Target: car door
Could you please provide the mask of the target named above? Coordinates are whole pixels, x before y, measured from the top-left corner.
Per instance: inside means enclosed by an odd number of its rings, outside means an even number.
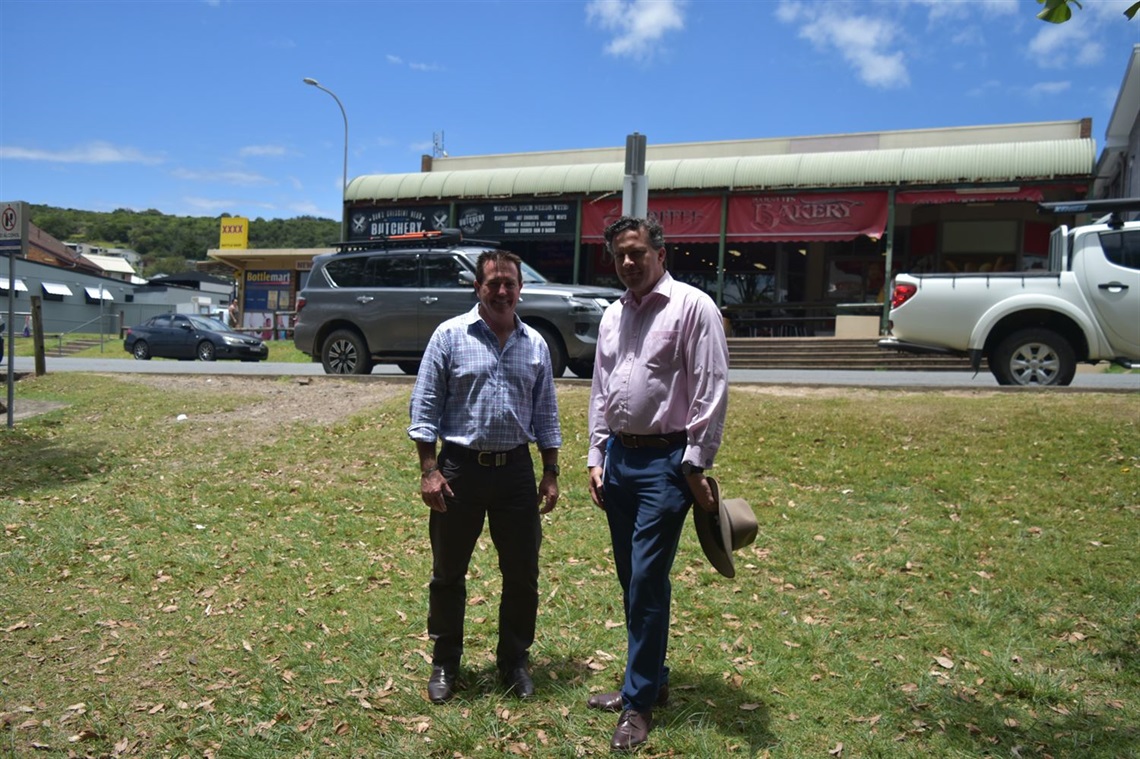
[[[420,348],[425,348],[435,330],[443,321],[468,311],[478,302],[473,284],[474,272],[458,254],[450,252],[422,253],[420,260],[423,285],[419,297],[418,325]]]
[[[1086,236],[1083,241],[1085,248],[1081,254],[1088,297],[1117,356],[1140,360],[1140,229],[1106,231]]]
[[[184,315],[175,315],[171,322],[171,328],[167,330],[168,338],[166,339],[167,355],[172,358],[184,359],[196,357],[197,332],[192,322]]]
[[[413,352],[417,350],[417,287],[419,279],[416,256],[412,254],[380,253],[367,258],[364,273],[364,285],[351,294],[353,321],[361,328],[372,354]]]

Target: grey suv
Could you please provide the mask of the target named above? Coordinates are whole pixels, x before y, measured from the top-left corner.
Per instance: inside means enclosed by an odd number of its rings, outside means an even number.
[[[458,229],[338,244],[336,252],[317,256],[305,287],[298,296],[293,340],[297,348],[322,363],[326,374],[369,374],[376,362],[395,362],[405,373],[416,374],[425,346],[439,323],[471,309],[477,302],[474,287],[476,264],[480,252],[497,247],[497,243],[463,239]],[[567,367],[578,377],[589,378],[592,374],[598,327],[604,308],[622,294],[612,288],[552,284],[524,262],[522,288],[517,309],[518,316],[542,335],[550,350],[554,377],[560,377]]]

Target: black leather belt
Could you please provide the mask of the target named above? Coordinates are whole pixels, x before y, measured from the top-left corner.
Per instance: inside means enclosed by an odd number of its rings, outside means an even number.
[[[638,435],[619,432],[612,433],[625,448],[646,448],[663,449],[672,448],[687,442],[687,432],[676,432],[657,435]]]
[[[451,443],[446,443],[446,449],[447,455],[473,462],[485,467],[500,467],[517,460],[518,456],[528,454],[528,446],[524,444],[512,449],[504,451],[483,451],[466,447]]]

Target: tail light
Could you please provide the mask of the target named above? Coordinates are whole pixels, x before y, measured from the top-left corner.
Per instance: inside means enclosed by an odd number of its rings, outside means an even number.
[[[306,303],[306,299],[302,296],[299,295],[296,300],[296,305],[294,317],[294,322],[300,314],[302,310]]]
[[[891,308],[894,309],[899,307],[905,303],[917,293],[917,286],[909,283],[903,283],[901,284],[896,284],[893,290],[891,301]]]

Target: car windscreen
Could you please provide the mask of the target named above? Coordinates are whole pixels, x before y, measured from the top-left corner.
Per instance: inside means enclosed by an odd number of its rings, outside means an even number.
[[[540,273],[525,262],[521,263],[522,282],[524,285],[529,283],[538,284],[549,283],[549,280]],[[464,253],[471,264],[473,269],[475,268],[481,251],[469,251]]]
[[[187,317],[194,327],[199,330],[221,332],[227,332],[231,330],[220,321],[211,318],[198,316]]]

